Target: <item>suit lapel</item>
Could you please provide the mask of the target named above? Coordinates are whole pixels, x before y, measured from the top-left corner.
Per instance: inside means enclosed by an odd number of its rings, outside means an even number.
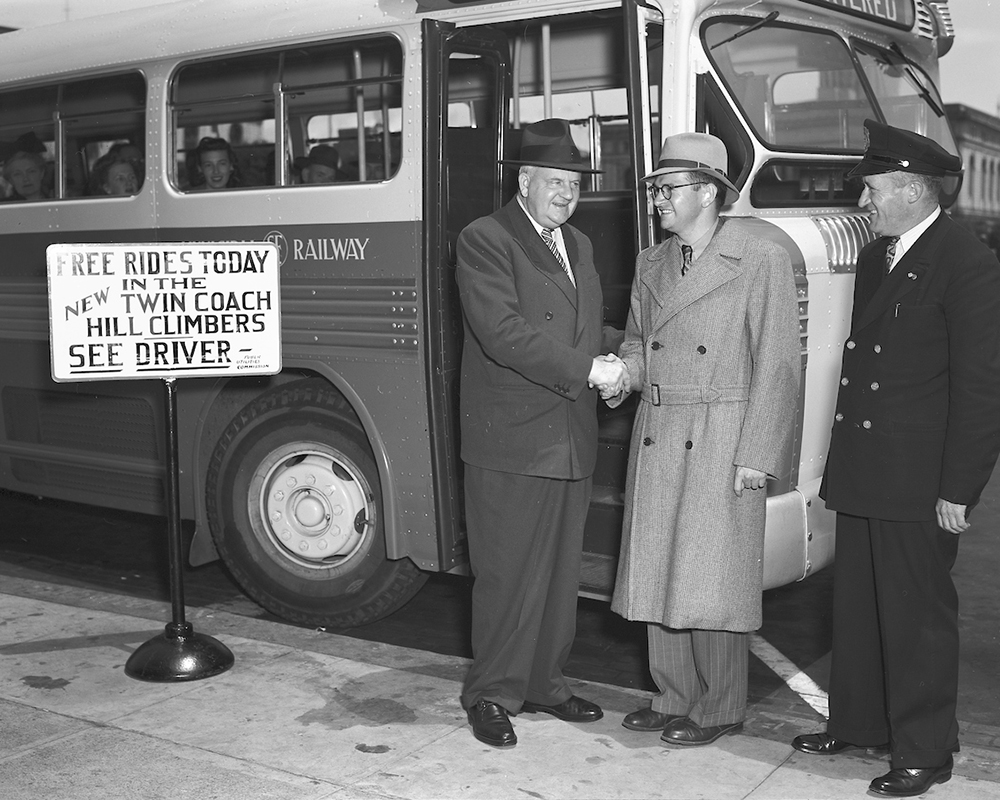
[[[687,276],[680,276],[681,257],[678,243],[671,242],[662,247],[662,262],[659,268],[646,272],[642,278],[654,303],[660,307],[650,315],[654,331],[665,324],[678,313],[716,289],[737,278],[742,273],[739,241],[743,237],[731,226],[723,223],[708,246],[695,262]]]
[[[535,269],[542,273],[556,285],[574,307],[577,307],[577,289],[570,280],[552,252],[548,248],[515,197],[505,207],[511,230],[515,240]],[[579,248],[565,225],[562,230],[571,265],[578,260]]]
[[[887,276],[885,276],[858,318],[857,328],[861,329],[874,322],[895,305],[925,282],[927,273],[932,267],[932,256],[945,229],[943,225],[945,217],[943,211],[940,216],[917,240]],[[881,269],[884,262],[884,248],[876,248],[870,255],[866,269]],[[871,259],[878,259],[877,263],[871,263]]]

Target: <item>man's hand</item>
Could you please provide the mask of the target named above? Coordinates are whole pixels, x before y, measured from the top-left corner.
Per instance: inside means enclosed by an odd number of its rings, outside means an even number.
[[[970,525],[966,519],[967,506],[955,503],[939,498],[936,503],[936,514],[939,527],[953,534],[958,534],[968,529]]]
[[[737,496],[742,497],[743,488],[754,490],[765,488],[766,484],[767,476],[765,472],[751,468],[742,466],[737,466],[734,484],[734,491]]]
[[[594,358],[588,381],[589,387],[598,389],[602,398],[606,400],[622,392],[626,385],[628,378],[628,373],[624,362],[616,355],[611,353]]]

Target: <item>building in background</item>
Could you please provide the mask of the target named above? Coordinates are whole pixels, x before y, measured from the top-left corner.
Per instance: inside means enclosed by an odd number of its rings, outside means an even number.
[[[953,217],[996,251],[1000,251],[1000,118],[961,104],[949,104],[945,107],[964,165],[965,174],[962,188],[956,202],[951,210]]]

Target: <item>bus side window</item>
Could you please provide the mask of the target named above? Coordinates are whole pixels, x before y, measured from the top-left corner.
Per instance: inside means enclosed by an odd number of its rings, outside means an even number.
[[[397,39],[383,36],[340,42],[298,46],[246,56],[227,57],[188,64],[179,69],[171,90],[176,156],[173,182],[184,191],[355,181],[380,181],[392,176],[400,165],[402,107],[402,49]],[[276,159],[283,142],[282,164]],[[223,160],[224,178],[217,173]],[[218,155],[206,156],[206,148]]]
[[[134,194],[139,191],[143,178],[143,132],[145,128],[146,83],[140,73],[125,73],[7,92],[0,100],[0,161],[4,162],[3,198],[9,200],[69,199],[95,195]],[[117,144],[117,149],[111,157],[122,162],[113,169],[110,184],[106,175],[99,179],[94,173],[98,162],[112,152]],[[63,162],[56,164],[57,136],[62,138]],[[40,172],[40,180],[35,179],[35,172]]]

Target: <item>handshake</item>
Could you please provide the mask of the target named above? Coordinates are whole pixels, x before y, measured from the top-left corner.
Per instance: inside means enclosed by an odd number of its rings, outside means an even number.
[[[630,389],[627,366],[614,352],[594,358],[588,381],[588,386],[599,390],[601,398],[606,400],[619,394],[625,389]]]

